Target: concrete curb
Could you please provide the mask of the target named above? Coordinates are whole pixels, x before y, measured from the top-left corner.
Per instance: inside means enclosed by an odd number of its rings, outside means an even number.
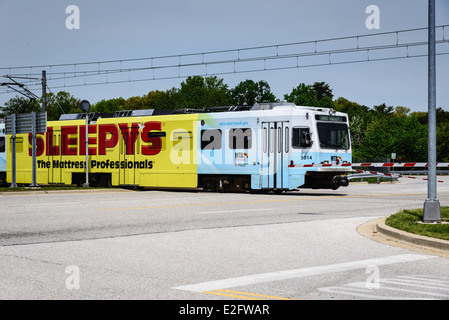
[[[377,220],[375,226],[376,231],[386,236],[396,239],[397,241],[406,242],[413,245],[425,247],[433,249],[447,251],[449,254],[449,241],[428,237],[417,235],[400,230],[390,227],[385,224],[386,216],[384,218]]]

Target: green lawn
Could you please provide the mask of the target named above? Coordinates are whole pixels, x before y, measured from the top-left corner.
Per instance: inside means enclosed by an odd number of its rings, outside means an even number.
[[[413,210],[404,210],[397,213],[391,216],[386,219],[386,224],[391,227],[419,235],[442,239],[445,240],[449,240],[449,224],[442,223],[438,224],[422,224],[423,216],[423,209],[415,209]],[[442,222],[449,222],[449,207],[441,207],[441,214]]]

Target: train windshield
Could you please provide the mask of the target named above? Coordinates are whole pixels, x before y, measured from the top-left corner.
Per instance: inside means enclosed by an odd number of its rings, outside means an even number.
[[[6,152],[6,142],[5,137],[0,137],[0,153],[2,153]]]
[[[346,123],[337,123],[321,122],[317,122],[318,135],[319,139],[320,147],[324,149],[343,149],[348,150],[350,147],[350,141],[349,136],[348,127]]]

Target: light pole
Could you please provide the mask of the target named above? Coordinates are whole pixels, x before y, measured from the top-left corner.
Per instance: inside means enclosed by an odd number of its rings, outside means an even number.
[[[89,173],[88,166],[89,168],[88,161],[88,114],[90,109],[90,105],[89,101],[85,100],[82,100],[80,104],[80,108],[84,113],[85,111],[85,143],[86,163],[86,178],[83,187],[89,187]]]
[[[436,171],[436,89],[436,77],[435,34],[435,0],[429,0],[428,25],[428,196],[424,203],[423,222],[428,223],[437,223],[441,222],[441,217],[440,204],[437,198]]]

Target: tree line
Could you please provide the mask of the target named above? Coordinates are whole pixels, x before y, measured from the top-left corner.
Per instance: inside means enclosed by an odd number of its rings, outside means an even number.
[[[316,82],[310,85],[301,83],[283,96],[282,101],[295,103],[297,105],[331,108],[348,114],[354,160],[367,161],[383,158],[389,158],[395,152],[399,161],[427,162],[427,112],[413,112],[405,106],[387,106],[385,103],[371,107],[340,97],[335,100],[330,85],[324,82]],[[222,79],[215,76],[204,77],[198,76],[192,76],[183,81],[178,89],[174,87],[166,91],[154,90],[142,96],[135,96],[125,99],[121,97],[101,100],[92,105],[91,112],[108,113],[125,110],[156,109],[172,110],[184,108],[190,109],[207,108],[223,106],[248,105],[281,101],[274,95],[266,81],[244,80],[231,89]],[[51,92],[47,94],[47,116],[49,120],[57,120],[63,113],[80,113],[80,100],[64,90],[55,94]],[[449,162],[449,112],[438,107],[437,112],[437,161],[442,162]],[[0,112],[0,118],[13,113],[37,112],[41,111],[41,101],[30,101],[24,97],[16,96],[5,103]]]

